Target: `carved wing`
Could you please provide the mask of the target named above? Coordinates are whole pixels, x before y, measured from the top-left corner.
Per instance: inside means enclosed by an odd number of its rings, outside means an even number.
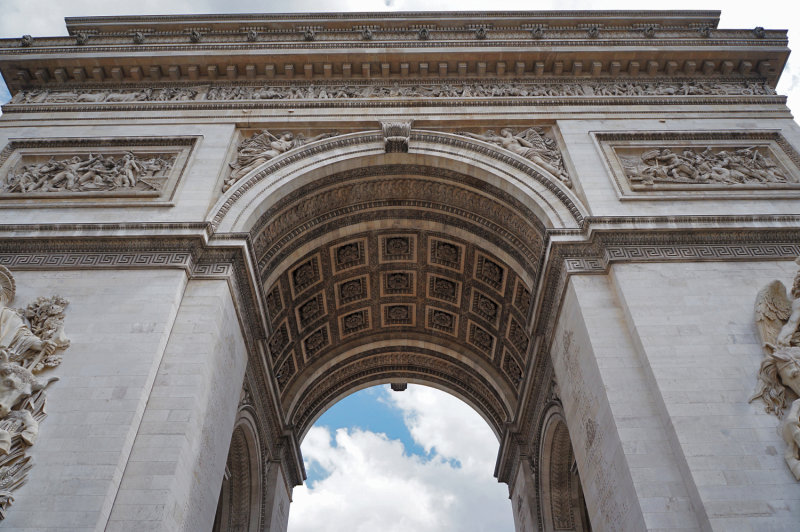
[[[781,281],[775,280],[760,290],[756,298],[754,309],[756,322],[764,349],[771,353],[774,349],[774,344],[779,332],[788,319],[791,313],[791,302],[788,298],[785,285]]]
[[[242,142],[242,147],[253,149],[265,150],[269,149],[272,135],[268,131],[264,130],[247,139]]]
[[[548,151],[548,147],[546,142],[542,135],[541,135],[533,128],[529,128],[522,132],[517,135],[532,144],[536,150]]]
[[[11,491],[25,482],[26,478],[26,474],[32,466],[30,462],[30,456],[25,456],[21,450],[16,450],[3,460],[0,466],[0,491]]]

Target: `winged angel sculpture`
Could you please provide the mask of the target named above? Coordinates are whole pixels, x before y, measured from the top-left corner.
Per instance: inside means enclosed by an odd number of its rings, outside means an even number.
[[[232,171],[230,176],[223,185],[223,192],[227,190],[242,177],[262,164],[290,150],[321,139],[336,136],[338,132],[323,133],[313,137],[305,137],[302,133],[294,134],[290,132],[285,132],[277,136],[266,130],[262,130],[254,135],[241,141],[237,147],[236,161],[228,163]]]
[[[556,141],[547,136],[544,128],[536,128],[532,127],[518,133],[509,128],[502,129],[499,136],[492,130],[488,130],[484,135],[467,132],[460,132],[459,134],[497,145],[537,164],[571,188],[571,181],[564,165],[562,156]]]
[[[69,302],[58,296],[48,298],[40,297],[23,310],[10,307],[15,297],[15,281],[9,270],[0,265],[0,519],[4,518],[6,510],[14,499],[12,492],[25,482],[31,458],[26,451],[37,440],[39,423],[45,416],[45,388],[58,377],[41,378],[36,375],[44,370],[60,365],[62,356],[59,351],[69,346],[69,341],[64,334],[64,310]]]
[[[795,277],[789,296],[783,283],[777,280],[773,281],[758,293],[755,304],[755,315],[764,353],[758,376],[759,381],[757,391],[750,400],[763,399],[766,411],[780,417],[787,404],[787,388],[794,399],[781,423],[781,434],[787,445],[785,460],[796,479],[800,481],[800,398],[800,332],[797,328],[800,324],[800,271]],[[796,261],[800,266],[800,257]]]

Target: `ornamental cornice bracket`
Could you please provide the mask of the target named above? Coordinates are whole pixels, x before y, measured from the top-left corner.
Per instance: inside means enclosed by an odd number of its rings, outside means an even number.
[[[409,144],[411,133],[411,129],[413,121],[410,120],[406,121],[381,121],[381,127],[384,138],[384,144],[386,153],[407,153],[409,150]]]

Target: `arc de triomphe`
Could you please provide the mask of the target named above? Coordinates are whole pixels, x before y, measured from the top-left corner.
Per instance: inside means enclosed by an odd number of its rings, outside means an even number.
[[[0,39],[0,69],[13,95],[0,120],[0,503],[7,530],[286,530],[291,492],[305,477],[299,442],[323,411],[349,393],[371,385],[421,383],[448,391],[476,408],[499,438],[496,478],[508,485],[517,530],[794,530],[800,521],[798,379],[800,285],[789,292],[800,253],[800,131],[774,87],[789,53],[785,30],[719,30],[717,12],[651,12],[416,13],[180,16],[68,18],[69,36]]]

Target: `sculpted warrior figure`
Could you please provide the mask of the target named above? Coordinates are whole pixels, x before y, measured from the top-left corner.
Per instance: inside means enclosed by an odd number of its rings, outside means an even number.
[[[787,445],[785,460],[796,479],[800,480],[800,398],[800,357],[800,332],[797,328],[800,324],[800,271],[795,277],[789,297],[783,283],[777,280],[764,287],[757,296],[755,306],[756,323],[761,337],[764,354],[758,377],[759,381],[757,391],[750,400],[761,399],[765,402],[765,411],[780,416],[787,404],[787,387],[794,399],[781,424],[781,434]],[[800,266],[800,257],[797,262]]]
[[[559,150],[555,141],[545,136],[543,131],[535,128],[529,128],[517,134],[509,128],[503,128],[498,136],[494,131],[489,130],[483,135],[465,132],[459,134],[487,142],[495,144],[535,163],[571,187],[571,181],[567,173]]]
[[[323,133],[307,139],[302,133],[295,135],[290,132],[285,132],[279,136],[275,136],[265,129],[252,136],[241,141],[238,146],[236,160],[228,165],[232,168],[231,176],[224,182],[223,191],[227,190],[242,177],[262,164],[290,150],[312,142],[337,135],[338,132]]]
[[[4,183],[0,182],[0,193],[48,193],[68,191],[72,192],[104,190],[112,190],[120,188],[158,189],[160,185],[159,180],[150,178],[166,178],[175,161],[174,157],[165,159],[159,154],[145,160],[132,152],[128,152],[116,160],[113,155],[78,155],[57,161],[53,156],[47,162],[34,162],[19,165],[17,169],[9,173]]]
[[[691,147],[685,147],[679,155],[667,147],[648,150],[637,156],[620,156],[626,175],[633,181],[648,185],[659,183],[671,183],[726,184],[731,185],[781,183],[789,182],[789,178],[770,155],[768,148],[753,146],[729,150],[714,151],[710,146],[701,151]]]
[[[43,391],[56,377],[42,379],[33,374],[45,368],[58,365],[62,359],[55,352],[70,345],[63,332],[63,313],[67,302],[58,296],[51,298],[39,298],[23,312],[10,307],[15,295],[15,281],[7,268],[0,266],[0,520],[4,517],[6,509],[14,499],[12,491],[24,483],[27,472],[30,468],[29,457],[25,455],[25,447],[35,444],[38,434],[39,420],[44,417],[44,402]]]

